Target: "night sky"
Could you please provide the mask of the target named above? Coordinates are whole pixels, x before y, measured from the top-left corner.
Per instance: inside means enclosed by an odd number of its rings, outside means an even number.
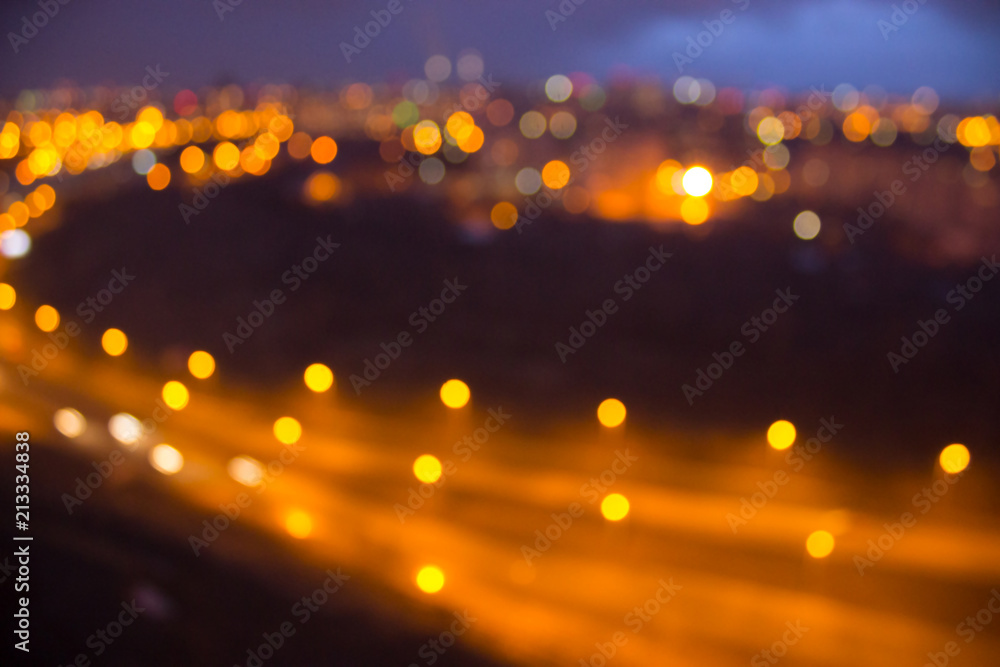
[[[101,83],[138,84],[149,65],[170,73],[168,88],[194,87],[228,80],[304,83],[331,85],[348,81],[420,76],[425,58],[438,52],[453,58],[470,47],[483,53],[487,71],[500,81],[527,82],[558,72],[585,71],[605,80],[613,75],[654,75],[669,83],[680,75],[672,57],[724,10],[733,11],[732,21],[682,73],[744,88],[775,84],[795,90],[847,82],[860,88],[875,83],[892,92],[906,93],[927,84],[946,97],[995,99],[1000,92],[998,31],[1000,3],[981,0],[960,3],[908,0],[916,10],[897,30],[887,31],[894,3],[864,0],[764,2],[760,0],[734,0],[665,2],[586,0],[553,30],[545,11],[558,12],[559,0],[516,0],[476,3],[453,0],[399,0],[402,9],[367,47],[347,64],[339,44],[353,40],[354,28],[372,20],[371,10],[385,10],[390,0],[339,3],[317,0],[290,1],[246,0],[219,16],[218,7],[228,0],[161,0],[138,3],[128,0],[72,0],[15,54],[9,33],[22,30],[22,17],[40,11],[36,0],[11,0],[0,11],[5,44],[0,49],[0,92],[9,96],[22,88],[51,86],[63,77],[84,85]]]

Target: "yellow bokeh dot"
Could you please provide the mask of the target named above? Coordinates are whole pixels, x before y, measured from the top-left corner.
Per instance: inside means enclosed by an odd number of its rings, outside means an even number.
[[[326,136],[320,136],[313,141],[310,151],[312,157],[318,164],[326,164],[332,161],[336,157],[338,150],[336,142],[330,137]]]
[[[14,217],[8,213],[0,214],[0,233],[14,229],[18,226],[15,221]]]
[[[175,410],[181,410],[189,403],[189,393],[185,385],[178,381],[169,381],[163,386],[161,394],[164,402],[171,408]]]
[[[440,397],[442,401],[447,407],[455,409],[462,408],[468,403],[471,394],[468,385],[463,381],[456,379],[450,379],[443,384],[440,390]]]
[[[964,144],[973,147],[980,147],[988,145],[991,139],[991,134],[989,125],[984,117],[971,117],[962,121],[964,125],[960,125],[964,130],[959,136],[960,141],[964,138]]]
[[[771,424],[767,431],[767,440],[770,446],[777,450],[783,450],[788,448],[794,443],[796,436],[796,430],[793,424],[786,420],[778,420]]]
[[[742,166],[733,171],[730,177],[730,182],[733,189],[739,196],[750,196],[756,191],[759,181],[757,174],[750,166]]]
[[[36,176],[41,176],[49,174],[55,165],[55,161],[58,154],[46,148],[37,148],[30,153],[27,159],[27,165],[30,171]]]
[[[294,510],[289,512],[285,519],[285,528],[290,535],[298,539],[305,539],[313,532],[313,522],[312,518],[307,512],[300,510]]]
[[[616,427],[623,423],[626,417],[626,409],[624,404],[619,400],[615,398],[608,398],[601,402],[598,407],[597,412],[598,419],[601,424],[607,427]]]
[[[52,332],[59,326],[60,318],[58,311],[54,307],[47,305],[42,305],[36,310],[35,317],[35,322],[39,329],[46,332]]]
[[[426,454],[418,457],[413,464],[413,470],[414,474],[419,481],[426,483],[433,483],[439,480],[442,474],[442,463],[433,455]]]
[[[452,137],[459,139],[463,137],[475,124],[473,117],[467,111],[457,111],[447,118],[446,129]]]
[[[618,521],[624,518],[630,512],[630,504],[628,500],[623,494],[613,493],[607,496],[602,500],[601,507],[602,516],[611,521]]]
[[[668,159],[661,163],[657,169],[655,177],[655,183],[656,187],[662,194],[671,195],[676,194],[672,185],[674,174],[682,168],[680,163],[672,159]]]
[[[170,182],[171,178],[171,174],[169,168],[165,165],[161,163],[156,163],[150,170],[146,176],[148,184],[151,189],[158,191],[165,189]]]
[[[159,131],[164,122],[164,118],[162,112],[155,107],[149,106],[140,110],[136,117],[137,121],[147,123],[154,131]]]
[[[277,137],[269,131],[257,137],[253,147],[256,155],[263,160],[271,160],[278,154],[280,143]]]
[[[485,137],[484,132],[478,127],[474,126],[467,129],[458,140],[458,147],[466,153],[474,153],[480,149],[484,143]]]
[[[681,204],[680,211],[682,219],[689,225],[699,225],[706,221],[709,215],[709,207],[706,201],[699,197],[690,196],[685,198]]]
[[[13,307],[16,301],[16,291],[11,285],[4,283],[0,283],[0,310],[8,310]]]
[[[516,207],[512,204],[505,201],[496,203],[491,211],[491,220],[494,226],[503,230],[509,229],[516,224],[518,217],[518,212]]]
[[[939,463],[944,471],[951,474],[956,474],[966,469],[970,461],[970,452],[964,445],[956,443],[949,445],[942,450],[939,457]]]
[[[146,122],[139,122],[132,126],[129,136],[129,140],[133,147],[140,149],[147,148],[152,145],[155,138],[156,131],[153,126]]]
[[[128,344],[127,336],[120,330],[116,328],[110,328],[102,334],[101,344],[105,352],[111,356],[119,356],[126,351]]]
[[[760,121],[757,127],[757,135],[760,141],[766,145],[774,145],[780,142],[784,138],[785,132],[784,124],[777,118],[773,116],[767,116]]]
[[[201,379],[206,379],[214,373],[215,369],[215,361],[212,355],[208,352],[199,350],[194,352],[189,356],[188,363],[189,372],[196,378]]]
[[[542,179],[545,185],[551,189],[560,189],[568,183],[570,178],[570,171],[567,165],[563,162],[559,160],[554,160],[549,162],[543,167],[542,174]]]
[[[182,151],[180,158],[180,165],[183,171],[189,174],[194,174],[201,170],[205,163],[205,156],[203,151],[197,146],[189,146]]]
[[[833,551],[835,544],[834,536],[830,532],[823,530],[819,530],[810,534],[806,541],[806,548],[809,554],[815,558],[823,558],[829,555]]]
[[[321,363],[314,363],[307,367],[304,373],[304,381],[307,387],[314,392],[320,393],[328,390],[332,385],[334,381],[334,376],[332,370],[327,366]]]
[[[238,166],[240,158],[240,150],[231,142],[225,141],[218,144],[213,151],[213,161],[218,168],[226,171],[234,169]]]
[[[428,120],[423,120],[416,124],[413,129],[413,138],[414,146],[419,153],[426,155],[430,155],[434,153],[441,147],[442,139],[440,130],[435,122]]]
[[[699,166],[688,169],[684,174],[682,180],[682,187],[687,194],[696,197],[701,197],[707,194],[711,191],[713,182],[712,176],[708,170]]]
[[[295,419],[291,417],[281,417],[273,424],[273,432],[277,440],[285,444],[292,444],[298,441],[302,434],[302,429],[300,423]]]
[[[416,584],[421,591],[432,594],[438,592],[443,588],[445,581],[445,577],[443,572],[438,566],[428,565],[419,570],[416,576]]]

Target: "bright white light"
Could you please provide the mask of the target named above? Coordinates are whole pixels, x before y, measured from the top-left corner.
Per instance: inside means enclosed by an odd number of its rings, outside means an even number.
[[[151,466],[158,471],[167,475],[171,475],[178,472],[183,468],[184,462],[183,455],[175,448],[167,444],[159,444],[151,449],[148,456]]]
[[[541,188],[542,180],[540,172],[532,167],[525,167],[518,172],[515,178],[515,185],[518,191],[523,195],[529,196],[537,192]]]
[[[569,78],[563,75],[554,75],[547,80],[545,86],[545,91],[548,98],[554,102],[563,102],[567,100],[572,93],[573,88],[572,83]]]
[[[676,100],[682,104],[690,104],[696,101],[701,95],[701,85],[692,77],[686,75],[677,79],[673,88],[673,93]]]
[[[15,229],[3,232],[0,236],[0,254],[10,259],[16,259],[24,256],[31,250],[31,238],[23,229]]]
[[[246,486],[254,486],[260,483],[263,476],[263,467],[260,462],[248,456],[239,456],[230,460],[227,466],[227,471],[231,478],[240,483]]]
[[[132,166],[134,171],[140,175],[146,175],[157,162],[155,154],[151,151],[147,149],[142,149],[135,152],[132,158]]]
[[[108,429],[111,435],[122,444],[129,445],[135,444],[142,436],[142,429],[140,421],[133,416],[127,413],[118,413],[110,418],[108,425]]]
[[[682,184],[686,193],[692,196],[698,197],[703,196],[711,190],[712,186],[712,176],[707,170],[701,167],[693,167],[685,172],[683,177]]]
[[[817,214],[811,211],[807,210],[799,213],[796,217],[793,223],[793,229],[796,235],[803,240],[810,240],[816,237],[821,229],[821,221]]]
[[[60,433],[69,438],[75,438],[82,434],[86,428],[86,420],[80,412],[72,408],[64,408],[56,411],[53,418],[53,422],[56,428]]]

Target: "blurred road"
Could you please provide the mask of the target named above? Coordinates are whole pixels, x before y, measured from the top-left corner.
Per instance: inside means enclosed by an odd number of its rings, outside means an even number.
[[[331,394],[312,395],[301,383],[256,394],[211,379],[150,377],[124,358],[87,360],[69,347],[25,388],[15,367],[46,339],[10,312],[0,315],[5,332],[0,431],[30,430],[34,441],[78,452],[86,460],[103,461],[117,445],[106,432],[107,417],[122,410],[143,419],[151,416],[164,381],[181,379],[191,391],[191,401],[125,454],[127,460],[93,495],[113,503],[123,484],[162,484],[208,521],[242,492],[253,500],[236,521],[266,537],[249,539],[244,531],[225,530],[202,551],[229,562],[251,561],[270,540],[304,563],[350,573],[390,618],[399,614],[399,600],[467,613],[478,619],[459,641],[511,665],[601,665],[600,645],[610,654],[615,633],[623,633],[609,663],[624,665],[710,665],[771,664],[760,651],[786,652],[779,660],[788,665],[921,665],[952,640],[961,646],[960,665],[992,664],[1000,654],[998,632],[987,624],[968,645],[956,632],[956,625],[984,608],[1000,578],[1000,541],[991,471],[973,465],[922,515],[912,498],[943,475],[929,460],[924,474],[887,476],[848,468],[838,459],[837,444],[854,438],[848,415],[833,415],[845,428],[797,472],[755,432],[645,432],[640,423],[607,430],[594,422],[556,425],[544,431],[519,425],[517,407],[476,404],[454,411],[438,403],[435,386],[428,386],[426,403],[387,416],[345,410]],[[230,458],[246,454],[266,464],[279,458],[283,448],[271,432],[275,418],[292,415],[302,423],[301,453],[259,493],[235,482],[225,472]],[[401,522],[399,509],[419,487],[410,465],[422,453],[435,454],[452,470],[433,494]],[[122,507],[182,546],[205,527],[144,507]],[[918,518],[861,577],[854,559],[907,510]],[[608,491],[626,495],[632,512],[620,523],[606,521],[584,485],[604,473]],[[149,447],[167,441],[185,456],[184,470],[165,479],[145,461]],[[74,406],[90,420],[87,431],[74,441],[63,438],[50,425],[55,409]],[[491,408],[512,415],[476,452],[453,446],[483,426]],[[775,495],[734,534],[726,517],[762,487]],[[427,563],[441,567],[447,582],[437,595],[422,594],[414,584],[415,573]],[[805,551],[805,538],[819,528],[835,534],[836,546],[829,558],[813,559]],[[298,511],[309,516],[313,530],[304,540],[290,537],[285,522]],[[832,415],[817,405],[815,422],[797,424],[801,443]],[[576,502],[584,514],[559,530],[549,525]],[[779,469],[791,477],[783,486],[768,485]],[[556,540],[536,542],[547,527]],[[528,566],[523,548],[539,550]],[[84,463],[75,474],[85,476],[93,467]]]

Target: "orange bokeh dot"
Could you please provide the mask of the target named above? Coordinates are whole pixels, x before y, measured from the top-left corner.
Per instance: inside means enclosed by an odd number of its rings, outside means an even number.
[[[312,142],[310,153],[315,161],[320,164],[326,164],[332,161],[336,157],[338,150],[337,144],[331,137],[325,136],[321,136]]]

